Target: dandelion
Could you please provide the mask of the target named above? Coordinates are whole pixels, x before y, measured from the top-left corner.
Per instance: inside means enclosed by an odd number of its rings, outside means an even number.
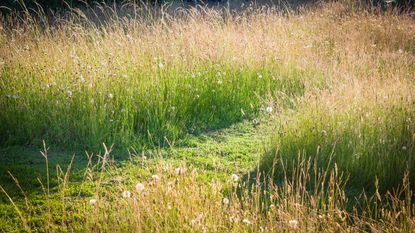
[[[137,183],[135,187],[136,191],[139,193],[141,193],[144,189],[145,188],[144,184],[140,183]]]
[[[252,224],[251,221],[250,221],[247,219],[243,219],[242,223],[243,223],[247,225],[251,225]]]
[[[235,183],[238,182],[239,178],[237,174],[232,174],[231,179],[231,181]]]
[[[124,198],[130,198],[131,196],[131,192],[129,191],[123,191],[122,196]]]
[[[274,109],[270,106],[266,108],[267,113],[271,114],[273,110]]]
[[[175,169],[175,174],[178,175],[184,174],[186,170],[184,168],[180,167],[179,167]]]
[[[222,201],[225,206],[229,205],[229,201],[230,202],[228,198],[227,197],[223,198],[223,201]]]
[[[96,199],[91,199],[89,202],[91,207],[94,207],[97,201]]]
[[[161,179],[160,178],[159,176],[155,174],[156,175],[152,175],[151,178],[151,179],[153,182],[157,182]]]
[[[297,229],[299,221],[298,223],[298,220],[290,220],[288,223],[290,227],[290,228],[295,229]]]

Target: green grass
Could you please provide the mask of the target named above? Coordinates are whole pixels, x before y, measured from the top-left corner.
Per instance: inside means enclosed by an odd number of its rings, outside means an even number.
[[[415,125],[415,106],[413,100],[401,100],[396,103],[380,102],[374,103],[361,103],[357,106],[351,101],[347,108],[333,110],[323,107],[324,103],[318,107],[313,106],[304,106],[297,112],[291,115],[284,125],[283,123],[276,134],[274,134],[273,147],[263,159],[262,164],[262,170],[270,173],[275,160],[282,159],[288,168],[302,160],[310,160],[319,168],[336,166],[348,179],[349,188],[358,190],[375,191],[376,178],[381,181],[379,188],[383,193],[399,186],[405,174],[409,172],[410,183],[415,182],[415,143],[414,139]],[[284,174],[276,169],[275,176],[279,181]]]
[[[86,74],[77,76],[59,72],[42,75],[42,71],[36,67],[32,69],[17,67],[3,67],[1,74],[0,97],[0,132],[3,136],[1,141],[2,145],[24,144],[39,145],[42,139],[50,144],[70,148],[98,148],[101,143],[114,144],[121,149],[129,146],[162,145],[177,140],[187,134],[197,134],[207,130],[222,128],[245,119],[250,119],[256,115],[264,100],[275,97],[281,92],[290,97],[301,95],[304,91],[304,80],[313,74],[287,67],[280,66],[258,69],[212,64],[190,70],[156,62],[156,68],[133,69],[106,77],[91,77]]]

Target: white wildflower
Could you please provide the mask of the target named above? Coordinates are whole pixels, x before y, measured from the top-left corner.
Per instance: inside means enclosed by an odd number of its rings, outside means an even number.
[[[184,174],[186,170],[184,169],[186,168],[179,167],[175,169],[175,174],[178,175]]]
[[[298,223],[298,220],[293,219],[295,220],[290,220],[288,223],[290,227],[290,228],[295,229],[297,229],[299,221]]]
[[[266,111],[270,114],[271,114],[273,110],[274,109],[270,106],[266,108]]]
[[[109,99],[112,99],[114,97],[112,93],[109,93],[108,96]]]
[[[139,193],[141,193],[144,189],[145,188],[144,184],[140,183],[137,183],[135,187],[136,191]]]
[[[407,150],[407,148],[408,147],[404,146],[403,145],[402,150]]]
[[[235,183],[238,182],[239,178],[237,174],[232,174],[231,179],[231,181]]]
[[[164,64],[160,62],[158,65],[160,69],[163,69],[164,68]]]
[[[229,205],[229,201],[230,202],[228,198],[227,197],[223,198],[223,201],[222,201],[225,206]]]
[[[130,198],[131,196],[131,192],[129,191],[123,191],[122,196],[124,198]]]
[[[155,174],[156,175],[152,175],[151,178],[151,179],[153,182],[157,182],[161,179],[160,178],[159,176]]]
[[[91,207],[94,207],[97,201],[96,199],[91,199],[89,202]]]
[[[251,225],[252,223],[247,219],[243,219],[242,223],[243,223],[247,225]]]

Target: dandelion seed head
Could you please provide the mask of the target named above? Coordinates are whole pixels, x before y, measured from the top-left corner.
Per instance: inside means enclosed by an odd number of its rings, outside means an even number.
[[[144,184],[140,183],[137,183],[135,186],[136,191],[139,193],[142,193],[140,192],[144,191],[145,187]]]
[[[223,198],[223,201],[222,201],[225,206],[229,205],[229,201],[230,202],[228,198],[227,197]]]
[[[235,183],[238,182],[239,178],[237,174],[232,174],[231,179],[231,181]]]
[[[124,198],[130,198],[131,196],[131,192],[129,191],[123,191],[122,196]]]
[[[288,223],[290,227],[290,228],[295,229],[297,229],[299,223],[298,220],[297,220],[293,219],[295,220],[290,220]]]
[[[250,221],[247,219],[243,219],[242,223],[243,223],[247,225],[251,225],[252,224],[251,221]]]
[[[154,182],[158,182],[160,179],[160,177],[156,174],[151,176],[151,180]]]
[[[90,206],[94,207],[97,201],[96,199],[90,199],[89,204],[90,202]]]
[[[270,105],[269,107],[266,108],[266,110],[269,114],[272,113],[273,109]]]
[[[184,168],[180,167],[179,167],[175,169],[175,174],[178,175],[184,174],[186,170]]]

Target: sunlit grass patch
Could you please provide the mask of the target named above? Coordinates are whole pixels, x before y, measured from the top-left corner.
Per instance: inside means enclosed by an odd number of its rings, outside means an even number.
[[[409,178],[411,182],[415,181],[415,176],[413,172],[415,168],[415,103],[410,89],[413,84],[405,82],[397,88],[390,84],[388,91],[395,90],[395,92],[387,93],[379,87],[364,87],[364,90],[373,88],[376,93],[369,97],[365,94],[356,94],[362,91],[357,88],[351,89],[354,96],[350,93],[345,92],[335,93],[331,96],[321,97],[302,106],[297,112],[290,115],[274,136],[273,147],[263,159],[262,164],[263,169],[270,172],[274,159],[282,159],[287,162],[289,167],[297,163],[299,159],[310,159],[318,167],[326,167],[336,162],[339,170],[348,178],[348,185],[357,190],[373,190],[376,179],[383,180],[379,188],[384,191],[398,187],[405,173],[409,171]],[[281,171],[277,171],[275,175],[281,177]]]
[[[119,146],[152,144],[157,145],[176,140],[189,133],[199,133],[209,129],[216,129],[255,116],[266,99],[272,98],[283,92],[288,98],[302,95],[305,90],[305,80],[316,74],[281,66],[268,69],[254,69],[239,67],[230,67],[217,64],[213,64],[190,70],[161,63],[154,63],[156,67],[142,70],[138,69],[103,77],[86,74],[74,75],[60,72],[43,74],[39,69],[28,70],[20,68],[4,68],[2,74],[0,119],[2,123],[1,131],[3,143],[34,144],[41,138],[55,144],[70,146],[98,146],[101,142],[114,143]],[[283,105],[289,102],[281,101]]]

